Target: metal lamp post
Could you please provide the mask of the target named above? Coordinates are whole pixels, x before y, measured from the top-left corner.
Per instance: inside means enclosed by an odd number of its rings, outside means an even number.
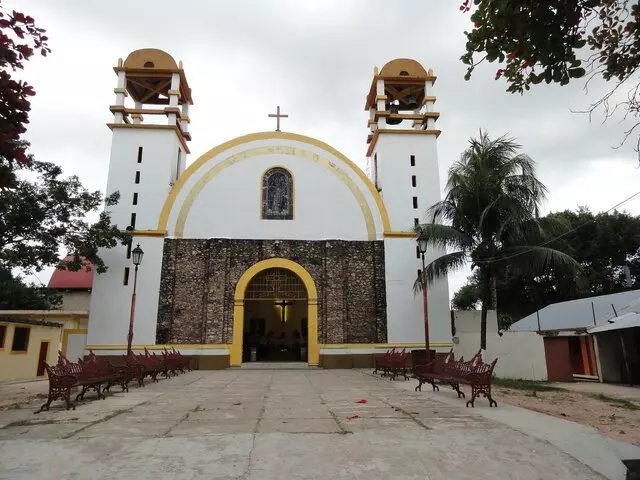
[[[427,287],[427,279],[426,272],[425,255],[427,248],[427,241],[422,238],[418,238],[417,242],[418,244],[418,248],[421,254],[422,263],[421,280],[422,291],[423,299],[424,321],[426,356],[426,361],[430,362],[430,351],[429,328],[428,310]]]
[[[139,244],[131,252],[132,258],[132,262],[135,267],[134,272],[134,280],[132,296],[131,301],[131,306],[129,327],[128,338],[127,351],[127,355],[131,355],[132,351],[133,330],[135,310],[137,280],[138,268],[142,261],[144,253]]]

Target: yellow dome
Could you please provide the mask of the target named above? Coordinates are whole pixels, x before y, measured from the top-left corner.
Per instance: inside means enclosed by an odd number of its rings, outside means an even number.
[[[146,68],[150,68],[172,70],[177,70],[178,66],[172,56],[162,50],[151,48],[145,48],[130,53],[124,62],[124,68],[139,69]]]
[[[383,66],[380,72],[380,76],[393,77],[406,76],[423,77],[427,77],[428,73],[420,63],[413,59],[399,58],[390,61]]]

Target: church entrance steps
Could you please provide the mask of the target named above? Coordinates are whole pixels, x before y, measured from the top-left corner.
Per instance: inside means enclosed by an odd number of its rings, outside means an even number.
[[[311,366],[305,362],[248,362],[242,364],[240,368],[242,369],[257,370],[299,370],[318,369],[318,366]]]

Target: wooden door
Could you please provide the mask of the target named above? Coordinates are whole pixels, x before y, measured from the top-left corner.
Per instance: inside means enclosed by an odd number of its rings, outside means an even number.
[[[37,376],[43,376],[45,372],[44,363],[47,359],[48,350],[49,346],[49,341],[42,341],[40,347],[37,370]]]

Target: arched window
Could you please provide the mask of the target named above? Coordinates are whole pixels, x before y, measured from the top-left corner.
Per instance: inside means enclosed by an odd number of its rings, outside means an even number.
[[[293,179],[291,173],[286,169],[279,167],[268,169],[264,174],[262,180],[262,219],[269,219],[289,220],[293,219]]]

